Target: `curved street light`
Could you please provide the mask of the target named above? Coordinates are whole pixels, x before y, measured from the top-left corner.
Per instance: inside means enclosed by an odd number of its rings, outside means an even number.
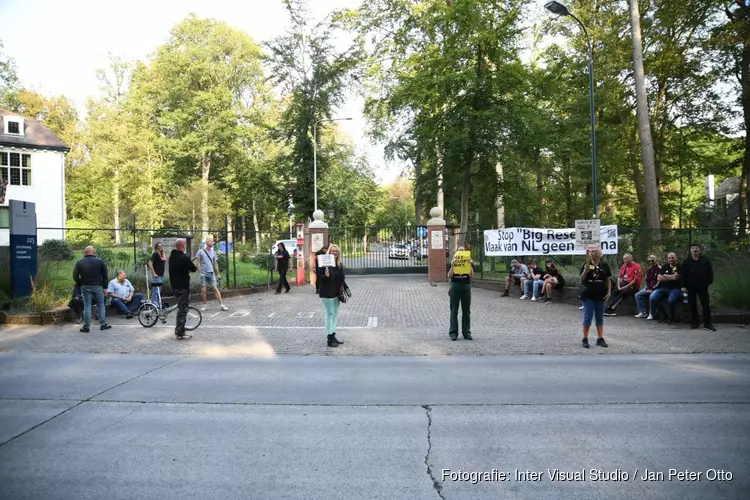
[[[313,146],[314,144],[314,210],[317,211],[318,207],[317,172],[317,128],[318,124],[325,122],[342,121],[351,121],[353,118],[348,117],[346,118],[341,118],[323,119],[319,120],[314,123],[313,131],[314,139]]]
[[[587,39],[588,51],[589,94],[590,102],[591,151],[592,163],[592,183],[593,205],[593,218],[598,218],[598,200],[597,177],[596,139],[595,122],[594,76],[593,61],[593,46],[591,38],[584,24],[574,15],[569,10],[566,6],[556,1],[551,1],[545,4],[545,8],[552,13],[561,16],[570,16],[580,25]]]

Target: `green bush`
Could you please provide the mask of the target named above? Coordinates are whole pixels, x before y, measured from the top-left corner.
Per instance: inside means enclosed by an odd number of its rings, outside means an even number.
[[[712,305],[750,310],[750,293],[747,292],[750,288],[750,273],[738,271],[739,270],[747,269],[750,264],[750,256],[744,255],[737,255],[730,259],[718,259],[712,262],[715,276],[713,285],[710,288],[711,301]]]
[[[262,255],[257,255],[253,256],[251,260],[253,264],[254,264],[260,269],[264,270],[268,270],[269,268],[270,255],[260,254]]]
[[[63,240],[56,240],[47,240],[38,248],[38,255],[40,259],[50,261],[68,261],[74,259],[74,254],[71,248],[67,242]]]
[[[114,258],[114,252],[107,248],[99,247],[95,247],[96,255],[109,265],[113,264],[115,259]]]
[[[48,281],[44,281],[39,288],[32,278],[32,292],[28,302],[33,311],[40,313],[52,310],[58,302],[54,289]]]

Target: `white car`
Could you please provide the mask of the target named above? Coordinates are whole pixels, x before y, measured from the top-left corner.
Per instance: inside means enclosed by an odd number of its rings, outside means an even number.
[[[389,255],[389,259],[408,259],[409,255],[409,251],[407,245],[403,244],[393,244],[390,248]]]
[[[297,252],[297,240],[277,240],[274,244],[271,249],[271,255],[275,255],[278,250],[279,244],[283,243],[286,249],[289,253],[291,257],[296,256]]]

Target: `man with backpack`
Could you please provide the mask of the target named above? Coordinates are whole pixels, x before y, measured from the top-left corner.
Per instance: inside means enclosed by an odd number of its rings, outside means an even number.
[[[219,275],[219,271],[216,252],[213,247],[214,243],[213,236],[210,235],[206,238],[205,247],[197,252],[195,259],[198,263],[201,285],[202,311],[207,311],[207,287],[211,286],[220,305],[222,311],[227,311],[228,307],[224,305],[220,292],[217,285],[217,280]]]

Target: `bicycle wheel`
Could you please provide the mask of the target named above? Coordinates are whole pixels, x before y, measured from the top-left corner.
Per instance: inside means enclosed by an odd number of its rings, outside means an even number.
[[[202,320],[202,314],[197,308],[190,306],[188,309],[186,317],[185,330],[190,331],[194,330],[201,324]]]
[[[142,326],[149,328],[154,326],[157,322],[159,318],[158,310],[154,304],[146,303],[142,305],[138,314],[138,319]]]

